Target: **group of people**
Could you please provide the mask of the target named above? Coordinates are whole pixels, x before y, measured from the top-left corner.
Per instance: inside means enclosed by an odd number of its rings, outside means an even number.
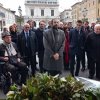
[[[82,65],[81,71],[85,71],[86,67],[86,55],[87,57],[87,67],[89,70],[89,78],[93,79],[96,69],[96,78],[100,79],[100,74],[99,72],[100,68],[100,64],[99,60],[100,56],[100,24],[97,24],[91,28],[88,21],[85,21],[84,23],[80,20],[76,21],[76,26],[77,27],[73,28],[71,23],[63,23],[61,22],[57,19],[52,19],[49,23],[49,25],[47,28],[44,20],[43,20],[39,22],[39,28],[36,29],[34,26],[34,22],[33,20],[29,20],[25,23],[21,32],[18,32],[17,26],[18,25],[14,24],[9,27],[9,31],[5,30],[1,35],[3,41],[4,42],[0,44],[0,62],[4,62],[5,69],[11,72],[13,81],[16,82],[18,77],[17,76],[18,73],[22,74],[21,75],[21,84],[25,84],[28,74],[28,67],[31,66],[32,72],[32,76],[34,76],[36,72],[37,68],[36,67],[37,62],[36,59],[36,54],[38,55],[39,61],[39,69],[41,73],[47,72],[51,75],[61,74],[63,70],[63,68],[66,70],[70,70],[70,72],[73,77],[79,75],[80,68]]]

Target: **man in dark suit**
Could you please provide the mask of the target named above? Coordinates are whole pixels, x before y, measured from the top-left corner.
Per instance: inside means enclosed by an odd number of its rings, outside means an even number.
[[[37,37],[38,45],[38,50],[37,48],[38,52],[39,62],[40,72],[41,72],[45,71],[43,69],[43,60],[44,52],[43,39],[43,33],[45,28],[45,24],[44,21],[40,21],[39,23],[39,27],[35,32],[35,33]]]
[[[18,37],[18,48],[21,54],[22,57],[23,55],[24,59],[24,60],[28,66],[31,65],[32,73],[33,76],[35,74],[36,64],[36,59],[35,61],[36,57],[37,43],[37,39],[35,33],[34,32],[30,30],[30,25],[27,23],[25,23],[24,28],[20,35]]]
[[[79,20],[78,19],[77,24],[76,28],[75,28],[71,30],[70,29],[69,36],[69,50],[70,58],[69,56],[70,60],[70,71],[73,77],[74,75],[74,71],[75,57],[76,55],[76,67],[75,76],[78,76],[80,68],[80,62],[82,59],[82,57],[84,53],[85,38],[85,34],[83,30],[82,29],[82,22],[83,21]]]

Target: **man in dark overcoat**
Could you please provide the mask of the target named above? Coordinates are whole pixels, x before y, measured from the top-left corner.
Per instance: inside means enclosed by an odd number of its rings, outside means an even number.
[[[29,67],[31,64],[32,74],[33,76],[35,74],[36,64],[36,58],[37,44],[37,40],[36,36],[34,32],[30,30],[30,25],[27,23],[25,23],[24,28],[20,35],[18,35],[18,45],[17,43],[18,47],[18,48],[20,52],[22,57],[24,57],[24,60]]]
[[[95,78],[94,77],[96,71],[96,78],[100,80],[100,24],[96,24],[94,28],[94,32],[93,32],[90,34],[88,36],[86,40],[86,50],[89,57],[89,78],[91,79]]]

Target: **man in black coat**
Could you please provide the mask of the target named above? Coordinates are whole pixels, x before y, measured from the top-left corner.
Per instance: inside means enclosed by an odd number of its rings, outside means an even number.
[[[82,29],[82,22],[83,21],[79,20],[78,19],[77,24],[76,28],[75,28],[71,30],[70,29],[69,36],[69,52],[70,58],[69,56],[70,60],[70,70],[73,77],[74,75],[74,71],[75,57],[76,55],[76,67],[75,76],[78,76],[80,68],[80,62],[82,59],[83,54],[84,52],[85,38],[85,34]]]
[[[40,72],[41,72],[45,71],[43,69],[43,62],[44,52],[43,39],[43,33],[45,28],[45,24],[44,21],[40,21],[39,23],[39,27],[35,32],[35,33],[37,37],[38,45],[38,50],[37,48],[38,53],[39,61]]]
[[[27,23],[25,23],[24,28],[20,35],[18,35],[18,48],[20,52],[22,57],[24,57],[24,60],[29,67],[31,64],[32,74],[34,77],[36,66],[36,58],[37,44],[37,40],[36,36],[34,32],[30,30],[30,25]]]
[[[86,40],[86,50],[89,57],[89,77],[91,80],[94,76],[95,72],[96,69],[96,78],[99,79],[100,79],[100,24],[96,24],[94,28],[94,32],[93,32],[90,34],[88,36]]]

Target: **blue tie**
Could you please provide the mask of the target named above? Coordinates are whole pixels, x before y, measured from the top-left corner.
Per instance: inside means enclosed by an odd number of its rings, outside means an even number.
[[[29,33],[26,33],[26,45],[28,48],[29,44]]]

